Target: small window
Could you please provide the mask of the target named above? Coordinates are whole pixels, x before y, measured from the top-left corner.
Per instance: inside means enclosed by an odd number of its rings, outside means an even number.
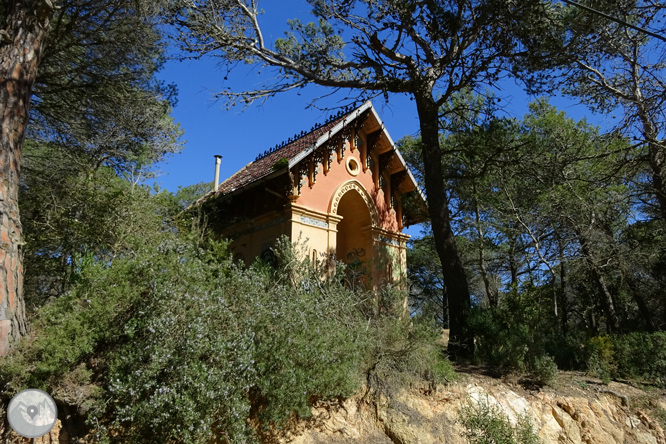
[[[351,175],[356,176],[358,175],[360,171],[360,167],[358,162],[355,158],[350,156],[347,161],[346,164],[347,170]]]

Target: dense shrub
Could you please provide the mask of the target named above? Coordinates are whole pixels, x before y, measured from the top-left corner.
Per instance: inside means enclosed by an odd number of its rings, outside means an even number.
[[[102,439],[118,442],[208,442],[213,433],[230,442],[253,442],[255,433],[249,424],[278,427],[292,415],[309,416],[312,401],[348,396],[357,389],[368,368],[397,369],[431,381],[441,381],[451,369],[436,343],[436,330],[403,316],[394,302],[405,298],[404,292],[389,290],[381,299],[370,293],[352,293],[339,279],[322,277],[281,241],[276,255],[280,265],[275,269],[259,262],[246,269],[233,263],[223,243],[209,241],[202,246],[200,235],[185,239],[166,231],[158,247],[147,246],[130,256],[101,260],[89,254],[76,260],[76,280],[67,294],[49,303],[36,314],[32,336],[0,366],[0,377],[10,392],[34,386],[51,392],[57,399],[77,406]]]
[[[588,355],[587,362],[587,371],[603,380],[603,382],[608,383],[612,377],[617,376],[617,365],[615,361],[612,338],[609,336],[597,336],[589,339],[586,345]]]
[[[470,327],[474,332],[477,358],[487,364],[508,372],[528,373],[540,383],[549,383],[556,375],[557,367],[547,347],[550,338],[554,336],[552,322],[538,300],[538,295],[528,291],[520,294],[513,292],[506,295],[499,307],[475,307],[470,318]]]
[[[512,424],[510,420],[497,405],[491,403],[487,397],[476,400],[467,399],[458,412],[458,422],[464,427],[463,435],[470,444],[537,444],[541,442],[529,417],[525,415],[518,416],[516,424]]]
[[[623,335],[602,336],[593,338],[588,343],[588,371],[606,381],[616,377],[630,378],[660,386],[666,385],[666,332],[645,333],[640,331]]]
[[[614,343],[615,352],[618,368],[618,373],[622,376],[636,378],[662,386],[666,385],[666,332],[644,333],[636,332],[625,335],[616,337]]]
[[[416,382],[428,382],[431,388],[454,379],[455,375],[452,364],[445,357],[445,351],[441,341],[441,329],[437,328],[431,318],[424,316],[410,317],[403,306],[405,292],[387,286],[379,297],[379,315],[369,319],[369,334],[373,336],[368,348],[366,367],[371,369],[369,376],[374,388],[386,393]]]

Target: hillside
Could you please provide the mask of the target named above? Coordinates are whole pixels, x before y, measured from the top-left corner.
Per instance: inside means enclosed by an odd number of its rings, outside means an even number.
[[[499,405],[503,412],[515,421],[516,414],[527,413],[535,425],[544,443],[585,443],[589,444],[666,443],[666,437],[657,416],[666,406],[666,399],[663,392],[646,392],[622,383],[612,382],[607,385],[578,373],[560,373],[554,387],[526,389],[517,382],[506,381],[475,373],[462,373],[459,380],[445,386],[439,386],[434,390],[415,387],[400,390],[389,396],[366,392],[346,401],[340,406],[321,406],[313,410],[313,417],[310,421],[295,423],[289,436],[282,436],[275,442],[296,444],[317,443],[350,443],[422,444],[439,443],[462,444],[467,441],[461,436],[462,428],[456,421],[458,409],[467,398],[481,399],[487,397],[489,403]]]
[[[457,411],[467,399],[487,399],[489,404],[496,405],[514,422],[518,414],[528,414],[544,444],[567,443],[606,444],[666,444],[666,437],[663,428],[666,417],[666,392],[653,389],[645,391],[617,381],[606,385],[581,373],[560,372],[553,387],[531,387],[524,381],[500,379],[485,375],[477,369],[459,368],[459,379],[448,384],[435,387],[419,386],[398,389],[388,394],[365,388],[357,395],[339,404],[320,403],[312,410],[313,416],[306,420],[293,420],[286,431],[264,435],[261,440],[266,444],[429,444],[433,443],[463,444],[467,442],[461,435],[463,429],[457,422]],[[33,442],[43,444],[66,444],[85,441],[72,440],[68,430],[59,422],[50,434]],[[15,435],[8,442],[21,442]]]

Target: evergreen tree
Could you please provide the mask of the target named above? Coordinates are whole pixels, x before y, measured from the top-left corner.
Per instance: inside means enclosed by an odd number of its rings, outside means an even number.
[[[36,141],[59,145],[88,156],[95,168],[108,164],[120,171],[136,171],[178,149],[178,132],[168,115],[174,90],[158,83],[152,78],[165,59],[155,18],[161,3],[126,0],[111,3],[99,0],[67,0],[54,4],[51,0],[5,1],[0,8],[1,37],[0,52],[0,77],[4,80],[0,90],[0,114],[2,132],[0,136],[0,265],[0,356],[7,352],[10,343],[26,332],[23,287],[23,237],[18,205],[19,175],[26,129]]]

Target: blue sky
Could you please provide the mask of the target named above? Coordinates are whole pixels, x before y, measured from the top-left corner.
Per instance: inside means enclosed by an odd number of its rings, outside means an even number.
[[[162,173],[155,181],[160,187],[174,192],[179,187],[213,179],[215,153],[223,156],[220,175],[223,180],[253,160],[257,154],[301,131],[310,129],[315,123],[325,120],[328,114],[316,109],[305,109],[312,99],[329,91],[317,87],[307,88],[300,94],[292,92],[282,94],[261,105],[253,105],[245,109],[235,107],[227,111],[223,102],[217,102],[212,99],[214,93],[228,87],[237,90],[245,90],[259,85],[269,72],[258,73],[256,69],[241,67],[227,76],[228,80],[224,80],[226,72],[216,59],[210,58],[202,60],[169,61],[159,75],[160,79],[178,86],[178,103],[172,114],[184,131],[185,149],[179,154],[172,156],[160,166]],[[415,106],[407,97],[394,95],[387,104],[381,99],[372,102],[395,142],[407,135],[417,135],[418,123]],[[311,19],[309,6],[302,0],[269,0],[260,4],[265,11],[261,23],[268,43],[282,36],[289,18],[300,18],[306,22]],[[523,116],[531,100],[511,81],[502,83],[502,90],[495,92],[507,106],[508,115]],[[604,124],[599,117],[594,118],[582,107],[567,99],[552,98],[551,102],[575,118],[587,117],[590,122]],[[335,104],[337,97],[322,103]]]

